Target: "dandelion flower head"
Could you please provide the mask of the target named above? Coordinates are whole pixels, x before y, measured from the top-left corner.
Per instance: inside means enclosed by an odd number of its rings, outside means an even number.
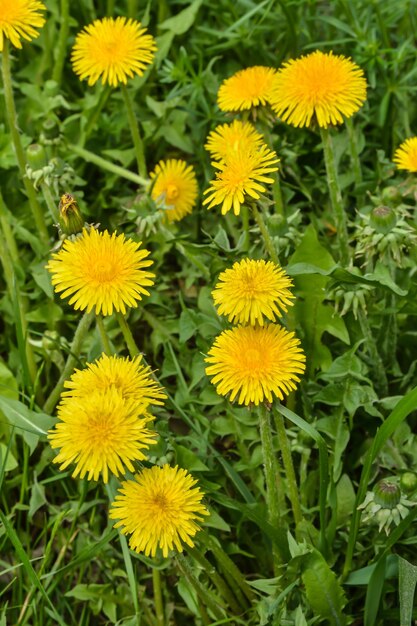
[[[193,210],[198,193],[198,186],[194,168],[182,160],[170,159],[166,161],[161,160],[156,166],[150,177],[155,181],[153,185],[151,195],[155,202],[164,204],[164,214],[169,222],[179,221]]]
[[[203,201],[203,205],[208,205],[208,209],[218,205],[221,206],[221,211],[223,215],[233,208],[234,214],[239,216],[241,206],[247,198],[258,199],[266,190],[262,183],[273,183],[273,179],[267,175],[278,170],[277,164],[279,160],[275,152],[262,145],[259,149],[249,152],[237,152],[229,153],[226,161],[218,162],[213,161],[212,165],[218,170],[215,180],[211,181],[211,186],[203,193],[208,197]]]
[[[395,152],[393,159],[394,163],[397,165],[398,169],[402,169],[406,170],[410,172],[417,172],[417,137],[413,137],[404,141],[398,148]]]
[[[25,39],[29,41],[38,37],[39,33],[37,29],[42,27],[46,20],[40,12],[46,10],[46,6],[43,2],[36,0],[0,0],[0,53],[3,49],[4,45],[4,37],[10,40],[13,46],[20,49],[22,48],[21,38]]]
[[[271,261],[244,259],[242,261],[234,263],[233,267],[221,273],[216,287],[212,293],[214,301],[220,315],[226,315],[231,323],[237,323],[254,325],[258,324],[262,326],[265,318],[272,321],[286,311],[288,306],[292,306],[294,297],[290,290],[292,282],[283,269]]]
[[[277,324],[271,324],[266,326],[238,326],[230,330],[223,331],[216,339],[205,360],[209,364],[206,368],[206,374],[213,377],[212,381],[219,395],[226,396],[230,395],[230,402],[236,400],[240,405],[259,404],[265,401],[271,403],[276,396],[280,401],[294,389],[305,369],[305,356],[300,347],[300,342],[295,336],[294,332],[289,332]]]
[[[101,474],[104,482],[108,482],[109,471],[116,476],[123,474],[126,467],[131,473],[135,470],[132,461],[144,460],[147,456],[142,452],[155,442],[157,433],[147,428],[152,418],[149,416],[139,417],[135,400],[123,398],[114,387],[105,391],[91,389],[89,396],[74,397],[60,405],[58,411],[59,421],[47,435],[52,448],[60,450],[54,460],[64,471],[71,463],[75,463],[75,469],[72,476],[83,478],[87,475],[88,480],[98,480]]]
[[[52,255],[47,267],[52,276],[52,283],[57,293],[61,293],[61,298],[70,297],[69,303],[77,310],[85,310],[89,312],[94,309],[96,314],[111,315],[114,310],[126,313],[126,307],[135,307],[143,295],[150,295],[146,288],[153,285],[153,274],[145,269],[151,265],[152,261],[146,259],[150,252],[145,249],[139,249],[141,244],[125,238],[124,234],[109,234],[107,230],[100,232],[92,227],[90,230],[84,229],[81,235],[74,240],[66,239],[60,251]]]
[[[127,78],[133,78],[135,74],[141,76],[153,60],[156,47],[155,40],[138,21],[121,17],[113,18],[108,17],[96,20],[77,35],[71,56],[74,71],[81,80],[88,79],[88,85],[94,85],[101,78],[102,84],[108,84],[113,87],[117,87],[119,83],[127,84]]]
[[[84,370],[75,370],[70,379],[65,382],[65,390],[62,395],[62,403],[70,402],[73,397],[82,398],[91,394],[91,390],[105,392],[109,389],[115,388],[123,399],[130,399],[135,401],[141,413],[147,410],[150,405],[162,405],[166,396],[159,384],[153,379],[151,369],[147,366],[141,364],[142,356],[138,356],[132,360],[128,358],[107,355],[103,353],[96,362],[88,364]]]
[[[230,152],[245,152],[257,149],[265,142],[262,135],[256,131],[255,127],[249,122],[243,122],[239,120],[235,120],[231,123],[218,126],[210,133],[205,144],[205,148],[212,156],[215,159],[221,160],[226,159]]]
[[[285,63],[275,76],[270,98],[271,107],[282,120],[296,127],[310,126],[313,121],[317,121],[318,125],[323,128],[343,123],[344,119],[352,116],[362,105],[366,98],[366,81],[364,77],[363,70],[349,59],[345,57],[319,51],[315,52]]]
[[[276,70],[272,68],[263,66],[254,66],[238,71],[233,75],[222,82],[218,94],[218,102],[219,108],[223,111],[236,111],[247,110],[260,105],[264,105],[268,104],[270,91]]]
[[[123,482],[110,511],[110,518],[120,520],[114,525],[121,528],[122,533],[131,535],[129,542],[130,548],[139,553],[143,552],[146,556],[155,556],[159,547],[166,558],[171,550],[183,551],[183,542],[193,548],[192,538],[200,529],[198,525],[209,512],[201,502],[204,495],[196,485],[197,481],[184,469],[164,465],[163,467],[155,466],[136,475],[135,479]]]

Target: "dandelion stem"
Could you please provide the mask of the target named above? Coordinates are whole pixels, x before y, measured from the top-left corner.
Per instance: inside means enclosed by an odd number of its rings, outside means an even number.
[[[154,596],[157,626],[165,626],[165,618],[164,613],[162,593],[161,586],[161,579],[160,570],[156,568],[152,568],[153,590]]]
[[[279,265],[279,261],[278,254],[265,222],[261,211],[257,207],[255,203],[251,205],[252,207],[255,218],[258,225],[264,241],[265,247],[272,261],[278,265]]]
[[[97,104],[93,110],[88,117],[84,128],[81,132],[79,142],[79,147],[83,147],[96,123],[100,114],[106,103],[111,93],[111,87],[107,84],[101,91],[99,99]],[[109,11],[107,14],[110,15]]]
[[[206,574],[211,580],[221,595],[235,614],[239,614],[241,612],[241,608],[236,599],[232,591],[220,574],[216,570],[216,568],[197,547],[191,548],[189,546],[188,550],[189,554],[202,566]]]
[[[143,142],[140,134],[138,122],[134,112],[132,100],[127,87],[122,84],[121,87],[122,92],[125,103],[128,119],[134,145],[139,175],[145,179],[147,176],[147,170]]]
[[[342,196],[336,169],[335,159],[331,135],[328,129],[320,128],[324,153],[327,181],[337,234],[340,250],[340,260],[343,265],[349,264],[350,254],[348,240],[346,217],[345,211],[343,205]]]
[[[134,358],[140,354],[139,348],[137,346],[129,326],[126,319],[122,313],[117,312],[116,316],[120,327],[122,331],[128,350],[130,354],[131,358]]]
[[[249,249],[250,244],[249,223],[249,210],[247,206],[243,204],[242,209],[242,224],[243,228],[244,238],[242,249],[243,252],[247,252]]]
[[[293,512],[294,519],[296,526],[301,522],[303,518],[300,505],[300,499],[294,468],[291,451],[288,438],[286,433],[284,421],[282,415],[276,411],[275,416],[275,421],[277,432],[278,440],[282,456],[283,463],[287,480],[288,493]]]
[[[373,376],[377,392],[386,397],[388,393],[388,382],[384,365],[378,350],[377,345],[370,326],[366,313],[360,308],[358,312],[358,317],[361,329],[366,342],[367,349],[372,360]]]
[[[135,173],[112,163],[108,160],[101,157],[90,151],[73,144],[68,146],[69,151],[83,158],[85,161],[94,163],[103,169],[135,183],[140,186],[145,187],[148,185],[148,181]]]
[[[216,602],[212,594],[210,594],[206,588],[202,585],[195,575],[187,560],[182,553],[178,553],[175,558],[177,566],[183,575],[194,588],[198,595],[207,607],[212,613],[214,615],[215,619],[220,621],[224,619],[224,614],[220,607],[220,603]]]
[[[281,526],[281,498],[277,479],[279,475],[278,461],[274,452],[269,409],[263,403],[259,408],[259,422],[262,450],[266,487],[268,516],[268,520],[275,529]],[[274,560],[274,569],[276,575],[282,562],[280,554],[275,545],[273,554]]]
[[[21,264],[18,250],[15,238],[12,230],[10,224],[10,218],[11,214],[5,205],[3,197],[0,190],[0,226],[3,233],[7,248],[13,265],[17,267],[21,268]]]
[[[85,313],[81,319],[75,332],[73,340],[70,348],[70,352],[62,373],[55,387],[48,398],[43,409],[46,414],[51,414],[54,408],[57,403],[65,382],[72,373],[77,362],[85,338],[92,322],[94,315],[93,311],[89,313]]]
[[[56,60],[52,75],[52,79],[59,84],[61,83],[63,67],[65,60],[69,29],[69,0],[61,0],[60,11],[60,29],[58,39]]]
[[[10,62],[8,42],[5,40],[2,55],[2,73],[6,110],[6,114],[20,172],[29,202],[30,207],[40,238],[45,245],[48,245],[49,237],[42,210],[38,202],[34,188],[31,182],[26,176],[26,161],[18,127],[18,122],[14,100],[10,68]]]
[[[99,332],[101,342],[103,351],[108,355],[112,355],[112,351],[109,338],[106,331],[104,321],[102,315],[98,314],[96,316],[96,322],[97,328]]]
[[[54,223],[57,224],[59,219],[59,215],[57,207],[57,203],[55,202],[53,197],[49,186],[44,182],[41,183],[41,188],[45,201]]]

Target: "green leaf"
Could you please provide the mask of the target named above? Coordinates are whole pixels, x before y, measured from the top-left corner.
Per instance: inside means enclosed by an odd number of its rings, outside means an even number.
[[[30,518],[45,504],[47,504],[45,493],[45,489],[43,485],[38,482],[35,475],[34,482],[32,486],[29,504],[29,510],[28,514]]]
[[[176,15],[167,19],[159,25],[160,29],[169,31],[175,35],[182,35],[191,27],[195,20],[199,9],[202,3],[202,0],[195,0],[189,6],[181,11]]]
[[[196,454],[189,449],[183,446],[174,444],[174,448],[176,455],[176,461],[179,466],[189,470],[190,471],[208,471],[209,469],[198,457]]]
[[[400,626],[411,626],[413,617],[414,598],[417,581],[417,567],[401,557],[398,557],[399,565],[399,590],[400,612]]]
[[[386,554],[383,554],[381,558],[378,561],[374,570],[373,571],[368,584],[365,603],[364,618],[364,626],[373,626],[376,624],[377,616],[382,594],[383,586],[385,581],[386,559]]]
[[[0,395],[0,407],[10,424],[18,429],[18,431],[23,437],[32,453],[37,444],[39,436],[46,435],[47,431],[54,425],[55,419],[50,416],[43,413],[38,413],[29,409],[20,401]]]
[[[306,591],[307,599],[314,613],[321,618],[329,620],[330,623],[339,626],[345,625],[345,617],[342,611],[346,602],[343,590],[337,580],[336,576],[318,551],[315,550],[305,558],[302,576]]]
[[[18,466],[18,462],[6,444],[0,441],[0,471],[1,473],[13,470]]]

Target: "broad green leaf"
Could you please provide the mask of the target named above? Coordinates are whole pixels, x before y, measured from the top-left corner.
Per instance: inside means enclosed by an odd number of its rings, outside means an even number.
[[[190,471],[208,471],[209,469],[206,464],[201,461],[196,454],[189,449],[181,445],[174,444],[174,448],[176,455],[176,461],[179,466],[184,468]]]
[[[188,31],[194,22],[203,0],[194,0],[191,4],[176,15],[167,19],[159,25],[160,29],[169,31],[175,35],[181,35]]]
[[[303,568],[302,579],[305,587],[307,599],[313,612],[321,618],[327,620],[332,624],[336,626],[341,626],[346,623],[343,608],[346,602],[343,590],[338,581],[335,575],[319,552],[315,550],[311,554],[306,557],[304,563]]]
[[[411,626],[413,617],[413,613],[415,590],[417,582],[417,567],[401,557],[398,557],[399,565],[399,590],[400,612],[400,626]]]
[[[22,435],[25,441],[29,446],[32,453],[35,448],[40,436],[46,435],[47,431],[54,425],[55,419],[50,416],[43,413],[38,413],[29,409],[20,401],[0,395],[0,408],[3,412],[9,423],[16,428],[18,433]]]
[[[377,616],[381,600],[382,592],[385,580],[386,564],[386,554],[383,554],[381,558],[378,561],[375,568],[372,573],[368,584],[365,603],[364,618],[364,626],[374,626],[377,622]]]

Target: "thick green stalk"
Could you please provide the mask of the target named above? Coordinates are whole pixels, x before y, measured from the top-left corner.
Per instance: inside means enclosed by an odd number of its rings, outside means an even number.
[[[61,83],[63,67],[65,61],[69,30],[69,0],[61,0],[60,13],[60,30],[58,38],[56,60],[52,75],[52,79],[59,84]]]
[[[148,184],[148,180],[124,168],[114,164],[107,160],[99,156],[94,153],[74,144],[68,146],[68,151],[76,154],[88,162],[91,162],[97,165],[103,169],[135,183],[140,186],[146,187]]]
[[[2,73],[6,111],[6,115],[15,151],[19,169],[21,174],[32,213],[40,238],[45,245],[48,245],[49,237],[42,209],[38,202],[34,188],[30,180],[26,176],[26,161],[22,144],[18,128],[18,123],[14,100],[10,68],[10,62],[8,42],[5,39],[2,55]]]
[[[277,479],[279,472],[277,458],[274,452],[269,410],[265,405],[261,404],[258,412],[264,469],[266,488],[268,515],[268,520],[275,529],[281,526],[281,506],[280,502],[281,498],[279,491]],[[276,575],[282,562],[279,551],[274,547],[274,570]]]
[[[300,504],[300,498],[294,468],[290,446],[286,432],[283,418],[281,414],[275,411],[275,421],[277,432],[278,440],[281,452],[287,480],[288,494],[292,507],[294,519],[296,526],[302,519],[302,514]]]
[[[106,331],[103,318],[100,314],[96,314],[96,323],[99,333],[103,351],[108,355],[112,355],[112,351],[109,338]]]
[[[329,129],[320,128],[324,153],[327,181],[334,218],[336,227],[340,253],[340,260],[343,265],[348,265],[350,258],[350,252],[348,242],[347,224],[346,215],[344,208],[336,167],[332,141]]]
[[[8,251],[12,262],[15,267],[21,267],[21,264],[18,249],[14,235],[10,225],[10,218],[11,214],[5,204],[0,190],[0,227],[3,233]]]
[[[160,570],[156,568],[152,568],[153,589],[154,597],[157,626],[165,626],[165,620],[163,602],[161,584],[161,579]]]
[[[216,620],[224,620],[224,614],[220,607],[219,603],[215,601],[213,597],[197,578],[194,573],[187,560],[182,553],[177,553],[175,560],[178,568],[187,580],[194,588],[198,595],[207,607],[213,614]]]
[[[265,247],[272,261],[278,265],[280,265],[277,251],[270,235],[262,214],[262,213],[258,208],[254,202],[251,206],[257,223],[264,241]]]
[[[57,204],[54,200],[49,186],[45,182],[41,182],[41,189],[47,206],[52,218],[54,224],[58,224],[59,220],[59,214]]]
[[[250,245],[249,222],[249,210],[247,206],[243,204],[242,209],[242,224],[244,236],[245,236],[242,248],[242,251],[246,253],[248,252]]]
[[[125,104],[130,128],[134,145],[139,175],[145,179],[147,176],[147,171],[144,148],[143,142],[140,134],[138,122],[134,112],[133,105],[127,86],[122,84],[121,88]]]
[[[73,340],[70,348],[70,352],[60,378],[58,382],[48,398],[43,409],[46,414],[51,414],[58,401],[66,380],[69,378],[73,371],[77,362],[84,341],[94,317],[94,312],[86,313],[81,319],[75,332]]]
[[[241,608],[231,589],[226,582],[218,572],[215,565],[213,565],[197,547],[192,548],[188,547],[189,554],[202,566],[205,573],[211,580],[220,594],[228,604],[232,611],[236,614],[241,613]]]
[[[140,352],[137,346],[129,326],[124,315],[117,311],[116,315],[118,322],[123,334],[127,346],[130,354],[131,358],[134,358],[140,354]]]

